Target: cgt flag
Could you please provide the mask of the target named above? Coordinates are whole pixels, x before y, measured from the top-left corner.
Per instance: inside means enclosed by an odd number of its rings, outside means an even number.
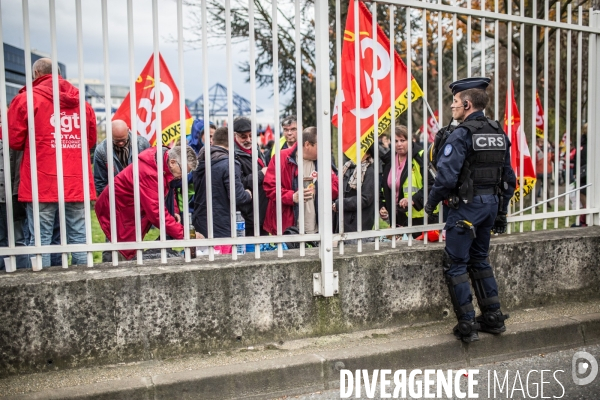
[[[543,138],[544,136],[544,113],[539,95],[539,94],[536,90],[536,136]]]
[[[436,135],[439,129],[438,130],[437,120],[439,120],[439,114],[438,110],[433,112],[433,116],[430,116],[427,120],[427,124],[425,124],[420,128],[420,132],[427,133],[427,137],[428,143],[433,143]]]
[[[137,133],[147,139],[151,145],[156,146],[156,113],[161,111],[161,122],[162,144],[166,146],[181,137],[180,124],[179,91],[161,55],[159,53],[160,77],[160,96],[157,96],[154,75],[154,55],[151,56],[135,83],[136,99]],[[128,93],[122,104],[113,116],[113,120],[118,119],[125,121],[131,127],[130,93]],[[190,133],[193,120],[186,106],[185,112],[186,124],[186,135]]]
[[[520,192],[519,190],[520,178],[523,177],[523,195],[526,196],[532,191],[536,181],[536,177],[526,139],[522,131],[520,114],[514,96],[514,90],[512,80],[506,98],[506,104],[504,120],[504,130],[510,139],[511,143],[511,165],[517,177],[517,187],[511,202],[515,203],[520,200]],[[508,120],[508,110],[511,109],[511,121],[509,127]],[[523,155],[523,168],[521,171],[520,162],[521,152]]]
[[[381,28],[377,24],[377,38],[373,41],[373,27],[371,14],[363,3],[359,1],[359,27],[355,30],[355,21],[354,0],[350,0],[347,17],[341,58],[342,78],[341,86],[338,90],[331,124],[339,128],[337,118],[342,118],[342,148],[346,156],[356,161],[356,129],[360,128],[360,158],[374,142],[374,116],[377,115],[378,125],[378,133],[382,134],[391,124],[391,99],[392,95],[391,78],[392,60],[389,40]],[[395,103],[395,119],[408,108],[407,67],[395,51],[393,64],[394,70],[394,82],[393,95]],[[356,31],[359,31],[359,59],[360,93],[359,110],[356,109],[355,47]],[[413,77],[411,83],[411,102],[424,95]],[[375,56],[378,68],[373,70]],[[377,86],[373,85],[376,78]]]

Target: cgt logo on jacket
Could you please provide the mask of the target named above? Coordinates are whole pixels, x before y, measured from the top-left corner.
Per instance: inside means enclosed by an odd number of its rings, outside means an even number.
[[[80,124],[80,119],[79,114],[75,112],[68,114],[65,112],[61,112],[60,116],[61,138],[62,149],[81,149]],[[55,127],[55,118],[53,113],[50,118],[50,123],[52,127]],[[51,147],[56,148],[55,144],[56,140],[55,133],[53,132],[54,137],[51,141]]]

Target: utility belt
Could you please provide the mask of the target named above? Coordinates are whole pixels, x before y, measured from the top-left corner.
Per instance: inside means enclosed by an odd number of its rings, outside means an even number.
[[[471,190],[466,197],[461,194],[459,189],[453,190],[448,197],[443,203],[451,208],[458,209],[461,199],[465,204],[473,201],[473,196],[480,195],[499,195],[499,187],[490,187],[488,188],[472,188],[472,192]]]

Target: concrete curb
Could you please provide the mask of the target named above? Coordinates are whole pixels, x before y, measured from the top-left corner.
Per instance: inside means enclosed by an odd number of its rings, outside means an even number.
[[[496,361],[593,344],[600,342],[600,312],[542,321],[511,325],[505,334],[498,336],[481,334],[481,341],[468,345],[459,342],[451,334],[410,340],[268,360],[253,363],[232,365],[200,370],[113,381],[36,393],[10,397],[23,400],[60,399],[118,400],[197,399],[273,398],[283,395],[290,395],[339,387],[339,369],[409,369],[430,367],[443,365],[447,367],[457,366],[464,367],[484,363],[491,359]]]

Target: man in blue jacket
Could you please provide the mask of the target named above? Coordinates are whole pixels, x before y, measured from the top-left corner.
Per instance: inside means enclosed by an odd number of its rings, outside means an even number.
[[[214,238],[232,237],[231,226],[230,194],[229,147],[228,127],[219,127],[213,135],[213,143],[210,149],[210,165],[212,200],[212,222]],[[197,232],[208,238],[206,171],[205,153],[201,151],[198,161],[198,166],[193,173],[193,181],[196,192],[194,201],[193,224]],[[240,164],[236,160],[234,173],[235,185],[235,203],[238,208],[242,205],[252,203],[252,195],[250,190],[245,190],[241,180],[241,171]]]

